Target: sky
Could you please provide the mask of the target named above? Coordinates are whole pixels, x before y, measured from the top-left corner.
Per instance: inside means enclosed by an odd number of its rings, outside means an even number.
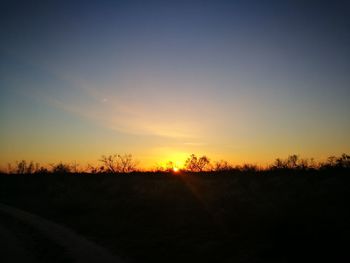
[[[225,159],[235,164],[248,163],[264,165],[279,157],[285,157],[292,154],[319,159],[350,152],[350,5],[347,1],[134,1],[4,1],[0,3],[0,166],[21,159],[45,163],[63,162],[96,163],[102,154],[131,153],[144,169],[151,168],[171,160],[180,166],[191,153],[208,156],[212,160]]]

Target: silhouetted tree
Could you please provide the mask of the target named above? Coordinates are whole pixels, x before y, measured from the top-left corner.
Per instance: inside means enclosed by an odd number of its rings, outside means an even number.
[[[117,163],[116,156],[118,155],[111,155],[107,156],[103,155],[100,160],[100,162],[102,162],[105,167],[105,171],[109,173],[116,173],[117,171]]]
[[[271,168],[274,169],[307,169],[308,167],[308,163],[307,159],[300,159],[298,155],[294,154],[289,156],[288,157],[288,158],[284,160],[277,158]]]
[[[337,167],[338,159],[336,156],[329,156],[326,161],[326,162],[320,164],[320,168],[323,169],[328,169]]]
[[[186,160],[185,164],[185,168],[190,171],[195,172],[200,172],[202,171],[209,166],[210,162],[209,158],[205,156],[203,156],[199,158],[194,154],[190,154],[192,155]]]
[[[290,155],[287,159],[286,164],[287,164],[287,168],[291,169],[295,169],[298,168],[298,163],[299,159],[298,155],[292,154],[294,155]]]
[[[165,167],[163,165],[156,163],[154,167],[151,171],[154,172],[162,172],[166,171]]]
[[[327,163],[326,164],[332,167],[335,166],[336,166],[337,157],[335,156],[331,156],[327,158]]]
[[[118,155],[118,171],[123,173],[127,173],[135,171],[137,166],[137,162],[133,160],[133,158],[131,154],[125,154],[123,155]]]
[[[244,164],[240,166],[237,166],[238,169],[243,172],[257,172],[259,169],[257,165],[253,164]]]
[[[36,174],[48,174],[49,172],[50,171],[46,168],[42,166],[40,167],[38,167],[35,171]]]
[[[284,160],[283,160],[279,158],[277,158],[271,168],[274,169],[283,169],[287,168],[287,166]]]
[[[336,165],[337,167],[346,168],[350,168],[350,155],[348,155],[344,153],[340,157],[336,159]]]
[[[310,163],[308,159],[304,159],[300,158],[298,162],[298,164],[297,168],[303,170],[307,170],[311,168],[311,167]]]
[[[51,164],[52,168],[52,172],[55,173],[61,174],[70,173],[72,170],[70,165],[68,164],[66,164],[61,162],[57,164]]]
[[[103,155],[100,160],[102,162],[105,167],[105,171],[109,173],[129,173],[135,171],[137,166],[137,162],[133,160],[133,158],[131,154],[125,154],[123,155],[115,154],[113,155],[105,156]]]
[[[87,171],[93,174],[101,173],[105,172],[105,168],[102,164],[102,166],[94,166],[90,164],[88,164],[87,169]]]
[[[233,166],[226,161],[224,160],[219,160],[221,161],[217,161],[214,166],[214,171],[228,171],[233,169]]]
[[[15,171],[13,171],[11,165],[9,165],[9,170],[11,170],[10,173],[25,174],[30,174],[35,173],[39,166],[39,165],[37,162],[35,165],[33,161],[28,162],[24,160],[20,161],[17,161],[16,163],[16,167]]]
[[[21,160],[23,161],[16,162],[17,170],[16,168],[16,173],[19,174],[25,174],[26,170],[27,164],[25,160]]]

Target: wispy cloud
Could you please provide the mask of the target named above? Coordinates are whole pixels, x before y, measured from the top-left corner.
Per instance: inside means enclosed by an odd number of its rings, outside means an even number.
[[[65,80],[70,80],[70,83],[74,86],[75,92],[78,92],[79,96],[74,98],[68,98],[65,100],[48,97],[46,98],[49,104],[81,117],[89,119],[107,128],[120,132],[137,135],[150,135],[166,137],[181,138],[190,138],[194,136],[193,127],[185,120],[169,118],[167,110],[161,110],[157,111],[154,106],[137,100],[131,100],[122,96],[116,96],[110,92],[100,89],[95,88],[84,81],[75,79],[68,79],[66,75]]]

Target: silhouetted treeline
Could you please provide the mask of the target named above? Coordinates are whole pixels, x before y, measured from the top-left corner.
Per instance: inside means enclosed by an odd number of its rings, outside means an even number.
[[[255,170],[254,166],[245,165],[229,170],[193,172],[184,172],[179,176],[170,172],[144,172],[128,173],[132,176],[112,176],[108,173],[93,174],[73,173],[69,176],[50,173],[44,176],[38,175],[0,176],[0,197],[1,203],[14,206],[67,226],[76,232],[106,247],[127,262],[159,263],[198,262],[225,262],[258,263],[283,262],[287,263],[302,262],[350,262],[349,246],[350,226],[350,179],[347,159],[342,156],[328,161],[318,168],[305,169],[294,157],[285,159],[282,166],[263,170]],[[50,168],[65,172],[66,166],[58,165]]]
[[[163,167],[159,167],[149,170],[142,170],[138,168],[138,163],[131,154],[116,154],[107,156],[103,155],[99,161],[100,165],[89,165],[85,168],[80,168],[76,162],[72,163],[65,163],[61,162],[44,166],[27,160],[17,161],[13,164],[8,164],[6,171],[0,171],[3,174],[120,174],[143,173],[147,172],[154,173],[193,173],[204,172],[208,173],[223,172],[259,172],[287,170],[298,171],[317,171],[333,169],[350,169],[350,155],[344,153],[339,156],[329,156],[325,162],[317,162],[312,158],[308,159],[302,158],[295,154],[291,155],[284,159],[277,158],[272,165],[263,167],[253,164],[233,165],[225,160],[212,162],[206,155],[198,157],[192,153],[186,160],[183,168],[179,168],[175,166],[174,162],[170,161]]]

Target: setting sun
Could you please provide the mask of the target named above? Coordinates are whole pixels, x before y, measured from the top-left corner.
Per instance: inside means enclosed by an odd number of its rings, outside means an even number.
[[[350,0],[297,1],[225,0],[153,0],[113,1],[55,0],[47,1],[10,0],[1,2],[0,17],[0,251],[0,263],[31,262],[137,262],[296,262],[350,262],[347,238],[350,233],[349,209],[350,197],[350,73]]]

